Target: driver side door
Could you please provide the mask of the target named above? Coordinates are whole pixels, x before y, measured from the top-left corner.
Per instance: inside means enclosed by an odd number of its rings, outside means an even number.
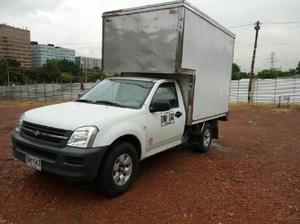
[[[147,143],[147,154],[151,155],[169,148],[180,144],[183,133],[185,122],[185,116],[184,107],[182,101],[183,100],[179,101],[178,96],[179,86],[174,82],[167,82],[160,84],[155,93],[150,104],[150,107],[157,102],[168,102],[170,106],[168,110],[164,111],[152,112],[149,111],[147,117],[148,124]]]

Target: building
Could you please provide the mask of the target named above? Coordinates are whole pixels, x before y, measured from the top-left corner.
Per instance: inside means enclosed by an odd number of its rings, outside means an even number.
[[[56,45],[55,50],[55,57],[57,60],[61,60],[65,59],[69,61],[71,61],[75,63],[75,51],[76,50],[72,49],[57,47]]]
[[[30,40],[30,31],[28,30],[12,27],[4,24],[0,24],[0,57],[3,57],[7,59],[14,59],[21,63],[21,67],[26,68],[27,68],[31,67],[32,63],[31,51]]]
[[[48,59],[52,59],[61,60],[65,59],[70,61],[75,62],[75,50],[73,49],[64,48],[58,47],[52,44],[46,44],[48,45],[42,44],[38,44],[38,42],[31,42],[32,60],[32,66],[35,67],[40,67],[44,64],[45,64]]]
[[[36,42],[31,42],[32,60],[32,67],[40,67],[44,64],[45,64],[48,59],[55,59],[55,49],[54,45],[50,44],[47,45],[39,44]]]
[[[96,68],[101,68],[101,59],[96,58],[92,58],[88,57],[79,56],[77,57],[76,58],[76,64],[77,64],[81,67],[79,68],[88,69]]]

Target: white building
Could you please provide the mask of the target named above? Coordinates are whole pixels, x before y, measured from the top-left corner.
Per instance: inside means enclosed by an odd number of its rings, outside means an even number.
[[[93,58],[87,57],[80,56],[76,57],[76,65],[77,63],[80,67],[80,68],[84,69],[101,68],[101,59],[97,58]]]

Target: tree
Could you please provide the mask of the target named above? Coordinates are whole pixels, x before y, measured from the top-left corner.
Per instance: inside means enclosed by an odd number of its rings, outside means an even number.
[[[239,76],[240,72],[240,67],[235,63],[233,63],[232,66],[232,80],[237,80],[241,78]]]
[[[71,73],[63,72],[61,76],[62,82],[66,83],[69,82],[73,81],[73,77],[74,78],[72,74]]]
[[[243,78],[249,78],[249,74],[244,72],[241,72],[240,69],[239,65],[238,65],[235,63],[233,63],[232,68],[232,80],[239,80]]]
[[[24,69],[21,68],[21,63],[18,61],[14,59],[6,59],[7,64],[9,68],[9,74],[11,83],[12,82],[19,83],[23,83],[23,82],[25,78],[24,73]]]
[[[99,79],[99,80],[103,80],[105,77],[105,76],[104,72],[98,69],[89,69],[86,71],[87,75],[87,80],[90,82],[94,82]]]
[[[265,69],[258,73],[258,78],[263,79],[270,79],[283,77],[287,77],[294,76],[295,73],[294,70],[290,69],[289,71],[282,71],[274,69]]]
[[[258,78],[263,79],[270,79],[277,78],[278,74],[277,75],[276,70],[270,69],[267,69],[263,70],[259,72],[258,73]]]
[[[0,58],[0,85],[4,85],[7,81],[7,66],[6,62],[4,58]]]
[[[299,74],[300,74],[300,62],[299,60],[298,65],[296,68],[296,73]]]
[[[9,66],[9,67],[16,68],[20,68],[21,64],[21,63],[14,59],[6,59]]]
[[[58,64],[56,60],[50,59],[51,60],[46,60],[48,61],[44,64],[43,65],[40,70],[41,73],[39,74],[41,75],[38,79],[41,81],[47,81],[49,82],[55,80],[57,81],[61,79],[61,72],[59,68]]]
[[[70,73],[74,75],[79,75],[80,70],[79,65],[78,65],[71,61],[69,61],[65,59],[61,60],[59,60],[57,61],[58,65],[58,69],[59,68],[61,72],[65,72]]]

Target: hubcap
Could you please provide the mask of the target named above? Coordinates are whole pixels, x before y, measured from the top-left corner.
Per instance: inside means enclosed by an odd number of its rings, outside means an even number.
[[[209,130],[207,129],[204,134],[204,146],[207,147],[209,146],[211,139],[211,134]]]
[[[129,154],[121,154],[115,161],[113,168],[112,174],[114,183],[119,186],[126,184],[130,177],[132,172],[132,168],[133,164],[132,165],[132,160]]]

